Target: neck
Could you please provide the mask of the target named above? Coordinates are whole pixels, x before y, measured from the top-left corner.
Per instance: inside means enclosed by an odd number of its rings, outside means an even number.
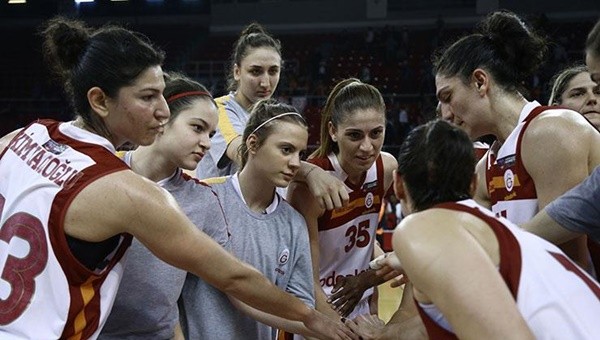
[[[519,116],[524,107],[528,102],[522,95],[518,94],[519,95],[506,96],[493,103],[491,112],[496,118],[495,130],[492,132],[496,137],[500,143],[504,143],[504,142],[519,123]]]
[[[258,212],[264,212],[267,207],[272,203],[275,193],[275,188],[272,183],[268,182],[249,166],[248,162],[245,167],[239,173],[238,177],[241,191],[246,203],[251,210]]]
[[[363,171],[350,171],[348,170],[353,168],[349,166],[344,162],[344,161],[339,155],[336,155],[336,156],[340,165],[340,166],[346,175],[349,182],[356,185],[356,184],[360,184],[360,181],[365,172]]]
[[[162,180],[169,177],[176,171],[178,167],[170,162],[162,155],[152,148],[156,143],[149,146],[141,146],[133,151],[131,161],[131,169],[136,173],[155,182]]]
[[[250,111],[250,109],[253,103],[250,102],[241,92],[242,91],[236,91],[234,95],[234,98],[239,105],[243,107],[245,111],[249,113]]]
[[[111,142],[116,149],[126,142],[124,141],[120,141],[116,140],[106,127],[107,126],[103,125],[98,129],[91,126],[86,123],[81,116],[77,116],[77,118],[73,121],[73,125],[77,127],[95,134],[105,138]]]

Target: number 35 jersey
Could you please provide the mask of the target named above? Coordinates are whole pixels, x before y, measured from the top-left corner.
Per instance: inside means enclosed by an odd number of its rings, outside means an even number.
[[[319,240],[319,252],[320,256],[319,271],[320,284],[328,297],[339,278],[346,276],[355,276],[369,268],[369,262],[372,258],[379,213],[384,195],[385,195],[383,162],[381,154],[367,171],[359,184],[350,183],[345,172],[341,167],[335,154],[331,154],[326,158],[319,158],[311,159],[310,162],[324,169],[331,175],[343,181],[349,194],[349,204],[345,208],[326,211],[318,220]],[[361,301],[350,316],[356,315],[368,312],[367,298],[374,292],[370,288],[363,296]]]
[[[95,270],[88,269],[71,252],[64,230],[64,221],[67,209],[75,196],[84,188],[98,178],[116,171],[128,169],[126,165],[114,155],[114,147],[105,139],[67,123],[46,120],[33,123],[16,135],[0,157],[0,339],[61,339],[66,338],[81,339],[96,338],[108,314],[116,294],[121,274],[120,260],[131,242],[131,235],[121,235],[117,246]]]

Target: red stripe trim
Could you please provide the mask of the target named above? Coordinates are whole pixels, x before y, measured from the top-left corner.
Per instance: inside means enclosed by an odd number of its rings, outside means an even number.
[[[512,232],[498,220],[485,214],[478,209],[470,207],[454,202],[447,202],[435,206],[435,208],[440,208],[465,212],[475,216],[483,220],[493,231],[498,241],[500,256],[499,271],[504,280],[516,301],[522,268],[521,247]]]
[[[76,140],[61,133],[59,129],[60,123],[52,120],[41,120],[37,122],[47,127],[50,138],[57,142],[68,145],[73,149],[87,155],[97,163],[80,171],[81,177],[75,179],[72,185],[64,187],[56,196],[52,204],[48,222],[48,232],[53,251],[69,283],[70,299],[70,305],[68,315],[61,338],[67,338],[80,333],[89,337],[97,330],[100,316],[100,287],[113,267],[122,257],[125,251],[131,242],[131,235],[125,235],[119,247],[108,265],[100,275],[95,274],[80,263],[72,254],[67,243],[64,230],[64,223],[66,212],[72,201],[81,190],[97,179],[111,173],[129,169],[126,165],[109,150],[101,146]],[[91,299],[85,304],[81,286],[93,282],[92,286],[94,291]],[[78,331],[74,329],[75,318],[83,309],[85,318],[83,328]]]

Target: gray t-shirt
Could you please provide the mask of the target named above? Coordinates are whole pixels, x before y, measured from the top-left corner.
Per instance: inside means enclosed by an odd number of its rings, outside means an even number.
[[[280,202],[272,212],[263,214],[250,210],[236,190],[231,176],[221,179],[221,183],[211,183],[212,187],[227,208],[226,217],[230,227],[231,237],[228,249],[239,259],[255,267],[277,286],[301,299],[309,306],[314,307],[314,288],[307,228],[304,218],[284,200],[279,196],[275,197]],[[275,339],[277,331],[240,313],[229,301],[227,296],[189,273],[184,285],[181,302],[182,326],[187,339]],[[200,210],[210,211],[209,207],[203,202],[198,202]]]
[[[546,206],[546,211],[548,215],[565,228],[575,232],[586,234],[596,242],[600,242],[600,165],[582,182]]]
[[[132,245],[127,253],[127,258],[124,264],[124,274],[112,310],[98,339],[171,339],[174,334],[174,328],[179,320],[177,304],[186,276],[186,272],[170,265],[157,258],[144,246],[134,238]],[[214,192],[207,186],[199,183],[178,170],[171,178],[157,183],[171,193],[186,215],[203,231],[222,245],[227,245],[229,234],[220,203]],[[203,202],[216,212],[206,215],[195,206],[198,201]],[[124,156],[124,160],[129,164],[130,158],[130,152]]]

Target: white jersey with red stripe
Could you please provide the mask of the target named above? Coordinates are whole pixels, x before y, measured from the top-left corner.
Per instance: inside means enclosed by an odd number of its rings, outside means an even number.
[[[372,258],[380,208],[385,194],[383,161],[381,155],[377,158],[373,165],[368,169],[362,181],[357,185],[350,183],[337,158],[333,153],[326,158],[318,158],[309,160],[324,169],[330,174],[343,181],[349,194],[349,203],[347,207],[339,209],[326,211],[318,220],[319,237],[320,271],[319,276],[321,285],[328,297],[339,278],[345,276],[355,276],[369,268],[369,263]],[[368,298],[374,292],[370,288],[364,295],[348,318],[365,313],[369,313]]]
[[[13,138],[0,157],[0,339],[45,339],[74,338],[79,339],[96,338],[108,314],[116,294],[121,275],[120,261],[131,241],[131,236],[121,234],[118,247],[103,261],[102,267],[92,271],[80,263],[71,253],[64,231],[64,218],[70,202],[83,188],[101,176],[129,168],[114,155],[115,149],[108,140],[67,123],[46,120],[32,123]]]
[[[521,150],[521,145],[524,132],[531,121],[540,114],[550,109],[535,102],[528,102],[520,114],[518,124],[501,146],[496,140],[487,153],[486,181],[491,204],[491,210],[499,216],[503,216],[514,223],[519,224],[529,221],[539,210],[535,183],[523,165]]]
[[[500,255],[499,272],[516,301],[518,309],[537,339],[597,339],[600,335],[600,285],[590,276],[570,260],[560,249],[548,242],[530,233],[521,230],[518,226],[503,218],[498,218],[472,200],[440,204],[434,207],[469,213],[483,220],[493,231],[498,242]],[[446,319],[435,306],[418,304],[419,311],[431,339],[456,339]]]

